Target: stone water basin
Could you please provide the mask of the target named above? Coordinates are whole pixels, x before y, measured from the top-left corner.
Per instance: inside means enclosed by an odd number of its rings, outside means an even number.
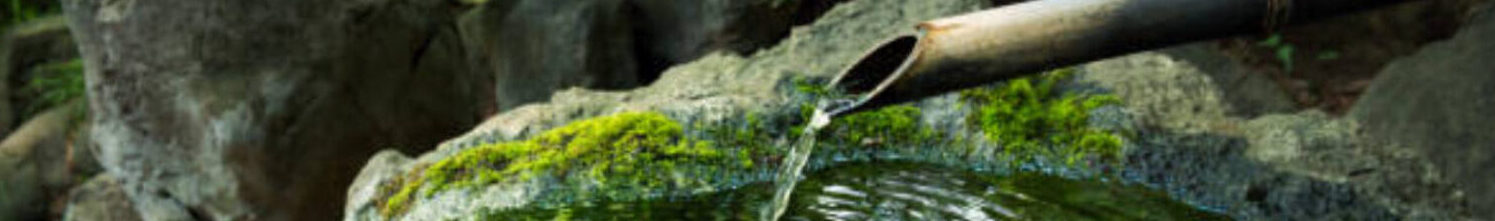
[[[1228,220],[1225,216],[1201,210],[1171,199],[1163,193],[1138,186],[1095,180],[1076,180],[1035,173],[1019,173],[1008,175],[995,175],[963,169],[920,163],[883,161],[844,164],[809,173],[796,187],[787,212],[781,220]],[[483,220],[759,220],[774,191],[772,184],[764,182],[717,193],[688,198],[627,202],[598,202],[548,208],[535,208],[489,211],[483,214]]]

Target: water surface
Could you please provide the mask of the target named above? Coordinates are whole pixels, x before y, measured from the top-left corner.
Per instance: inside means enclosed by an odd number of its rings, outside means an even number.
[[[915,163],[893,162],[871,162],[842,165],[811,173],[795,187],[781,220],[1226,220],[1222,216],[1198,210],[1170,199],[1161,193],[1136,186],[1129,186],[1097,181],[1075,180],[1032,173],[1007,176],[994,176],[961,169]],[[558,208],[496,211],[484,217],[490,220],[759,220],[769,206],[776,191],[772,183],[760,183],[733,190],[684,199],[664,199],[640,202],[604,202]]]

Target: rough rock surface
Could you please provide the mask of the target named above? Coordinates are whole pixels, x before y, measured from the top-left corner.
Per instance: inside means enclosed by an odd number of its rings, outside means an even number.
[[[365,203],[380,200],[380,187],[389,184],[384,183],[398,178],[405,173],[403,167],[410,162],[411,158],[393,150],[385,150],[376,154],[366,163],[364,168],[359,172],[359,176],[353,181],[347,193],[349,203]],[[344,212],[346,220],[374,220],[380,218],[377,211],[369,211],[377,208],[370,207],[358,207],[346,206]]]
[[[1302,114],[1290,115],[1269,115],[1246,122],[1243,126],[1251,146],[1246,152],[1247,156],[1255,160],[1280,166],[1289,170],[1307,169],[1312,167],[1312,171],[1293,171],[1325,180],[1343,182],[1349,179],[1350,174],[1359,175],[1357,171],[1374,168],[1377,162],[1355,157],[1354,153],[1333,153],[1339,151],[1356,151],[1360,145],[1356,132],[1358,128],[1353,121],[1337,120],[1316,111],[1308,111]]]
[[[1489,41],[1495,38],[1495,7],[1486,6],[1479,16],[1449,40],[1431,44],[1415,54],[1392,62],[1382,71],[1375,82],[1348,115],[1361,122],[1365,130],[1380,142],[1390,145],[1413,149],[1426,154],[1444,174],[1465,190],[1460,194],[1467,198],[1478,216],[1484,219],[1495,219],[1495,176],[1490,176],[1489,168],[1495,168],[1495,113],[1495,99],[1489,95],[1495,94],[1495,64],[1488,59],[1495,56],[1495,44]]]
[[[1236,109],[1280,110],[1283,97],[1278,93],[1265,93],[1232,89],[1229,82],[1248,82],[1234,79],[1227,72],[1240,69],[1234,65],[1202,69],[1210,66],[1208,58],[1189,51],[1198,44],[1130,55],[1087,64],[1077,82],[1113,92],[1122,98],[1125,109],[1142,128],[1127,152],[1124,175],[1128,180],[1146,184],[1168,191],[1173,197],[1243,219],[1293,220],[1310,219],[1345,219],[1354,220],[1407,218],[1420,219],[1456,219],[1468,213],[1457,198],[1441,197],[1453,192],[1446,180],[1429,174],[1430,167],[1420,155],[1367,143],[1354,121],[1331,118],[1319,112],[1271,114],[1246,120],[1251,112]],[[1101,121],[1124,120],[1101,117]]]
[[[633,110],[654,110],[686,122],[711,122],[740,117],[747,113],[777,111],[788,106],[790,101],[784,94],[795,77],[812,77],[827,78],[877,42],[896,33],[907,31],[916,23],[924,20],[976,10],[986,6],[986,1],[963,0],[911,1],[905,0],[866,0],[845,3],[830,11],[813,25],[796,28],[789,39],[776,46],[745,57],[721,53],[709,55],[694,62],[669,69],[650,86],[624,92],[615,92],[572,89],[558,93],[547,103],[522,106],[491,118],[467,134],[443,143],[437,150],[422,155],[409,163],[398,165],[379,165],[379,162],[400,162],[396,160],[376,160],[365,168],[400,168],[399,170],[365,169],[358,180],[373,180],[379,177],[392,177],[417,165],[435,162],[467,147],[466,143],[520,138],[579,119]],[[482,210],[523,205],[524,200],[496,200],[513,198],[540,183],[485,188],[475,191],[451,191],[417,199],[403,219],[438,220],[467,217]],[[381,198],[360,198],[363,194],[351,193],[345,211],[349,211],[347,220],[377,220],[383,218],[376,212]],[[370,186],[351,186],[350,192],[366,191]],[[366,185],[377,182],[359,182]]]
[[[1142,147],[1127,153],[1127,172],[1122,173],[1128,180],[1145,184],[1168,192],[1170,196],[1208,209],[1224,213],[1241,220],[1384,220],[1397,218],[1384,207],[1357,193],[1354,186],[1340,183],[1327,182],[1275,170],[1270,166],[1248,158],[1243,154],[1250,144],[1241,138],[1209,134],[1179,134],[1162,132],[1149,134],[1137,140],[1136,144]]]
[[[1326,182],[1352,185],[1362,198],[1386,207],[1391,214],[1414,220],[1444,220],[1467,219],[1470,211],[1463,198],[1447,178],[1437,173],[1432,163],[1415,149],[1374,143],[1364,134],[1355,120],[1348,118],[1335,118],[1315,110],[1294,114],[1269,115],[1250,120],[1242,126],[1250,146],[1245,152],[1246,156],[1282,172],[1309,177]]]
[[[1176,59],[1157,52],[1142,52],[1137,55],[1127,56],[1084,65],[1082,71],[1088,74],[1081,75],[1079,81],[1107,89],[1125,101],[1128,110],[1132,111],[1133,121],[1146,125],[1155,125],[1167,130],[1191,133],[1200,133],[1221,127],[1229,121],[1227,112],[1232,108],[1223,97],[1213,80],[1192,63]]]
[[[119,181],[111,175],[104,174],[92,178],[87,182],[71,191],[69,195],[69,203],[62,220],[73,221],[137,221],[142,220],[131,204],[127,195],[120,187]]]
[[[1156,51],[1188,63],[1192,68],[1196,68],[1209,77],[1210,81],[1219,87],[1222,100],[1230,105],[1228,115],[1245,118],[1250,118],[1273,113],[1289,113],[1296,109],[1295,104],[1291,97],[1286,93],[1266,75],[1251,70],[1249,65],[1232,59],[1227,55],[1216,49],[1212,42],[1204,42],[1158,50]]]
[[[93,161],[90,148],[85,147],[86,140],[78,139],[80,135],[86,135],[81,128],[83,119],[82,108],[77,101],[70,105],[54,108],[30,120],[0,143],[0,217],[14,217],[25,220],[46,218],[51,207],[58,200],[74,185],[78,176],[85,176],[98,172],[99,168]]]
[[[521,1],[491,1],[464,16],[460,22],[464,40],[471,50],[470,54],[478,72],[491,73],[495,79],[496,104],[500,111],[549,98],[552,92],[571,87],[580,87],[614,89],[633,87],[640,84],[637,72],[637,62],[633,55],[634,45],[633,33],[623,0],[525,0]]]
[[[183,0],[127,1],[69,0],[62,2],[84,59],[94,140],[100,147],[99,162],[115,177],[143,220],[334,220],[346,189],[361,164],[380,148],[396,147],[406,151],[419,151],[474,124],[478,117],[485,81],[470,72],[453,21],[456,9],[444,0],[305,1],[297,0]]]

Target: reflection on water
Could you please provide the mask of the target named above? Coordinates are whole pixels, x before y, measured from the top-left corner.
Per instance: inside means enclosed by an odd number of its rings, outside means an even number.
[[[874,162],[844,165],[810,174],[796,186],[783,220],[1220,220],[1224,218],[1170,200],[1159,192],[1134,187],[1091,181],[1072,180],[1037,174],[1021,174],[1003,177],[982,175],[965,170],[911,163]],[[757,220],[772,198],[774,191],[773,185],[765,183],[688,199],[665,199],[643,202],[622,202],[598,203],[560,208],[497,211],[484,217],[493,220]]]

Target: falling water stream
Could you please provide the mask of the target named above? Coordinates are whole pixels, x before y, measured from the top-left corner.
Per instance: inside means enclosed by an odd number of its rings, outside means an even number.
[[[775,221],[782,216],[789,203],[790,196],[814,148],[816,133],[819,129],[829,124],[831,116],[822,105],[815,110],[813,116],[799,138],[793,146],[789,155],[785,157],[785,162],[775,178],[775,195],[768,209],[762,217],[764,221]]]

